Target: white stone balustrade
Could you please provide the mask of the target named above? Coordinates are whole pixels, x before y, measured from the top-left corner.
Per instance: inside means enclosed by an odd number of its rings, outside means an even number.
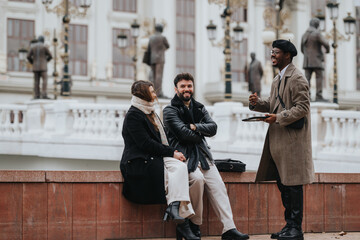
[[[340,155],[345,158],[349,160],[359,160],[360,146],[360,112],[352,111],[346,111],[324,110],[321,115],[323,119],[326,126],[326,133],[324,138],[322,151],[324,156],[329,159],[335,159]]]
[[[59,100],[57,101],[31,101],[24,105],[0,105],[0,153],[3,163],[12,156],[27,156],[32,160],[42,157],[41,169],[63,170],[70,170],[75,168],[75,163],[81,160],[85,163],[76,167],[85,170],[103,169],[101,165],[111,161],[117,163],[121,158],[123,147],[123,141],[121,133],[124,118],[129,105],[79,103],[72,100]],[[312,121],[313,156],[316,172],[360,172],[360,112],[356,111],[328,110],[337,105],[312,103]],[[229,158],[238,159],[246,163],[248,170],[257,170],[268,126],[265,122],[243,122],[242,119],[264,114],[251,111],[240,103],[228,102],[223,102],[206,107],[218,126],[218,131],[216,136],[208,140],[215,158]],[[38,165],[29,163],[24,169],[37,169]],[[89,161],[96,162],[96,165],[88,169]],[[53,165],[46,166],[52,158]],[[72,159],[65,164],[66,159]],[[3,166],[9,166],[10,162]],[[115,170],[118,169],[118,163]]]
[[[20,105],[0,105],[0,138],[4,138],[8,137],[12,138],[21,136],[21,134],[25,131],[26,125],[26,106]]]
[[[123,121],[126,113],[129,107],[128,105],[115,105],[93,104],[81,104],[75,103],[70,105],[71,114],[74,120],[73,127],[72,138],[92,138],[104,140],[118,140],[122,141],[122,137],[121,134]]]

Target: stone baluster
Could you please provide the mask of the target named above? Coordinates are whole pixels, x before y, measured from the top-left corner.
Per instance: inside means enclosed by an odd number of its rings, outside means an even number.
[[[347,133],[347,131],[349,123],[349,119],[343,116],[341,116],[340,118],[339,116],[340,130],[339,128],[340,134],[340,139],[338,146],[339,147],[338,152],[341,153],[346,153],[346,151],[349,141]]]
[[[19,122],[19,110],[16,109],[12,111],[14,117],[13,122],[11,125],[11,130],[14,135],[18,136],[20,135]]]
[[[5,109],[4,111],[4,109],[0,108],[0,136],[2,136],[5,130],[4,127]]]
[[[85,112],[84,117],[85,121],[84,134],[85,136],[89,137],[91,132],[91,123],[92,125],[91,116],[91,109],[88,109],[86,106],[84,109],[84,114]]]
[[[100,116],[99,117],[99,123],[98,128],[99,134],[102,139],[106,139],[108,136],[107,137],[106,126],[107,128],[106,124],[108,120],[107,121],[109,109],[105,108],[105,106],[103,106],[99,111]]]
[[[244,137],[243,133],[244,131],[243,126],[243,122],[241,120],[243,116],[241,113],[236,111],[236,109],[234,109],[234,114],[236,121],[235,139],[234,140],[232,145],[237,146],[239,146],[245,140]]]
[[[348,119],[348,123],[347,130],[345,136],[346,137],[348,138],[348,144],[346,147],[346,152],[350,153],[354,153],[355,152],[356,136],[356,131],[357,131],[355,127],[356,118],[350,118]]]
[[[355,139],[354,150],[355,155],[360,155],[360,115],[357,119],[355,119],[354,130],[355,136],[354,134]]]
[[[108,115],[107,131],[107,135],[112,138],[116,138],[117,128],[117,120],[116,116],[117,112],[116,109],[113,108],[109,110]]]
[[[11,126],[11,111],[9,109],[5,109],[5,115],[4,130],[4,135],[7,136],[11,135],[10,124]]]
[[[127,107],[126,109],[122,108],[121,108],[117,111],[119,115],[119,117],[117,119],[117,124],[116,135],[116,139],[122,139],[122,131],[124,119],[127,111]]]
[[[339,122],[338,117],[334,116],[333,118],[332,116],[332,121],[334,128],[334,134],[332,140],[331,148],[330,151],[333,152],[337,152],[337,151],[339,148],[341,132],[340,120]]]
[[[330,150],[333,136],[333,131],[331,122],[331,118],[327,116],[323,118],[326,125],[325,131],[325,135],[324,139],[323,146],[326,151],[328,151]]]
[[[99,106],[97,105],[93,110],[94,115],[93,124],[93,135],[96,137],[101,137],[101,125],[102,119],[101,110],[101,106]]]
[[[76,136],[80,136],[80,129],[81,125],[80,120],[81,122],[80,117],[81,113],[79,108],[72,108],[72,114],[74,119],[73,130],[74,130],[73,135]]]
[[[22,117],[21,116],[21,121],[19,123],[19,128],[21,133],[24,133],[26,130],[27,124],[26,126],[27,118],[27,111],[25,107],[20,111],[20,113]]]

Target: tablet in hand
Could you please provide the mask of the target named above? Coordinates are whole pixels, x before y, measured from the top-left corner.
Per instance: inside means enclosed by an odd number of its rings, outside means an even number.
[[[254,116],[256,117],[245,118],[247,119],[242,119],[242,121],[249,122],[258,121],[262,121],[270,116]]]

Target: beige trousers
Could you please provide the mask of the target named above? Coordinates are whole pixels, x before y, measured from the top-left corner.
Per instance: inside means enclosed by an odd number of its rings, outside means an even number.
[[[194,211],[191,202],[190,204],[189,187],[189,180],[188,171],[186,163],[182,162],[181,161],[171,157],[164,157],[164,167],[165,185],[167,204],[169,204],[175,201],[180,201],[179,215],[184,218],[188,218],[194,215]]]
[[[195,215],[190,218],[192,222],[198,225],[202,225],[203,205],[203,195],[204,190],[217,216],[223,224],[223,233],[231,229],[236,228],[233,218],[231,207],[229,199],[225,185],[215,165],[209,162],[210,168],[209,170],[203,170],[199,167],[193,172],[189,173],[190,192],[190,196],[191,202],[195,212]]]

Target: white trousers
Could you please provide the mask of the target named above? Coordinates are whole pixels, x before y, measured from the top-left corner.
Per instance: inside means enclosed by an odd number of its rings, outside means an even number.
[[[231,207],[229,199],[225,185],[215,165],[209,162],[210,168],[209,170],[203,170],[199,167],[193,172],[189,173],[190,192],[190,196],[191,202],[195,212],[195,215],[190,218],[192,222],[198,225],[202,225],[203,207],[203,195],[204,190],[217,216],[223,224],[223,233],[231,229],[236,228],[233,218]]]
[[[191,202],[190,204],[189,187],[189,178],[188,171],[186,163],[171,157],[164,157],[164,167],[165,185],[167,204],[169,204],[175,201],[180,201],[179,214],[181,217],[186,218],[190,217],[194,215],[194,211]]]

